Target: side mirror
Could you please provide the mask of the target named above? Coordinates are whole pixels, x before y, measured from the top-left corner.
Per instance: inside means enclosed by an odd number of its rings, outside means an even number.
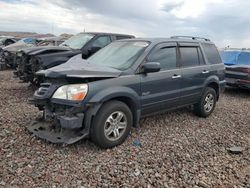
[[[148,62],[144,64],[143,67],[143,71],[144,73],[148,73],[159,72],[161,68],[161,67],[160,63],[156,62]]]
[[[91,55],[95,53],[102,48],[100,47],[93,47],[95,46],[91,47],[92,48],[88,50],[90,54]]]
[[[85,49],[82,53],[82,57],[83,59],[87,59],[89,57],[93,54],[97,52],[97,51],[101,49],[101,47],[91,47],[90,49],[86,50]]]
[[[82,59],[87,59],[89,57],[89,53],[88,50],[84,50],[83,52],[82,50]]]

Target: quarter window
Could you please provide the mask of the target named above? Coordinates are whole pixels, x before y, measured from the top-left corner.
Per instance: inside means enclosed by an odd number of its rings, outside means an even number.
[[[166,47],[164,48],[157,48],[150,53],[148,60],[151,62],[157,62],[161,64],[161,68],[162,70],[167,69],[172,69],[176,68],[176,47]]]
[[[182,67],[186,67],[195,66],[199,65],[199,57],[197,52],[197,48],[195,47],[180,47],[180,51],[181,57]]]
[[[221,58],[220,57],[219,53],[215,45],[211,44],[202,44],[202,46],[206,55],[207,59],[210,64],[218,64],[222,62]]]
[[[109,36],[101,36],[99,37],[94,41],[92,46],[95,47],[97,47],[102,48],[112,42],[111,41],[111,40]]]

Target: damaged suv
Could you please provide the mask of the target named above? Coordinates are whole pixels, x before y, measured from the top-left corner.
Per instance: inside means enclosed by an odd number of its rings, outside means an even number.
[[[134,38],[134,36],[128,35],[108,33],[87,32],[85,33],[80,33],[70,38],[58,46],[42,46],[31,48],[25,49],[21,51],[17,54],[18,58],[19,58],[17,71],[15,73],[19,78],[25,82],[30,82],[35,85],[39,85],[44,79],[41,77],[36,77],[35,74],[37,71],[46,69],[57,66],[68,61],[72,57],[78,54],[82,53],[83,58],[87,58],[96,52],[100,49],[112,42],[112,41],[121,39]]]
[[[27,129],[38,137],[45,139],[53,143],[61,143],[70,144],[87,137],[91,139],[95,144],[102,148],[110,148],[121,144],[127,137],[132,127],[137,127],[140,118],[153,114],[187,106],[193,105],[195,113],[199,116],[206,117],[212,113],[219,98],[220,92],[225,88],[225,69],[215,45],[207,39],[202,39],[193,37],[189,39],[178,37],[173,37],[165,39],[131,39],[116,41],[101,50],[86,60],[82,59],[81,54],[72,58],[66,63],[50,69],[38,72],[38,74],[45,76],[47,82],[42,84],[40,88],[35,92],[31,102],[43,112],[43,117],[33,123]]]

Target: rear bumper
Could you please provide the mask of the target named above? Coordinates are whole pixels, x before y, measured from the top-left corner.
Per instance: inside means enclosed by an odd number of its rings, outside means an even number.
[[[250,80],[246,80],[234,78],[226,78],[226,83],[228,86],[237,87],[241,88],[250,89]]]

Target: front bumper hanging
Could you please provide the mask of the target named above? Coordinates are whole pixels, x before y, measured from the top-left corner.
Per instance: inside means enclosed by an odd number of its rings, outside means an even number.
[[[38,137],[46,140],[53,143],[64,144],[72,144],[88,136],[88,132],[83,131],[85,130],[77,129],[72,129],[58,128],[51,123],[52,122],[48,122],[41,120],[39,121],[34,122],[27,128],[29,132],[30,132],[36,136]]]

